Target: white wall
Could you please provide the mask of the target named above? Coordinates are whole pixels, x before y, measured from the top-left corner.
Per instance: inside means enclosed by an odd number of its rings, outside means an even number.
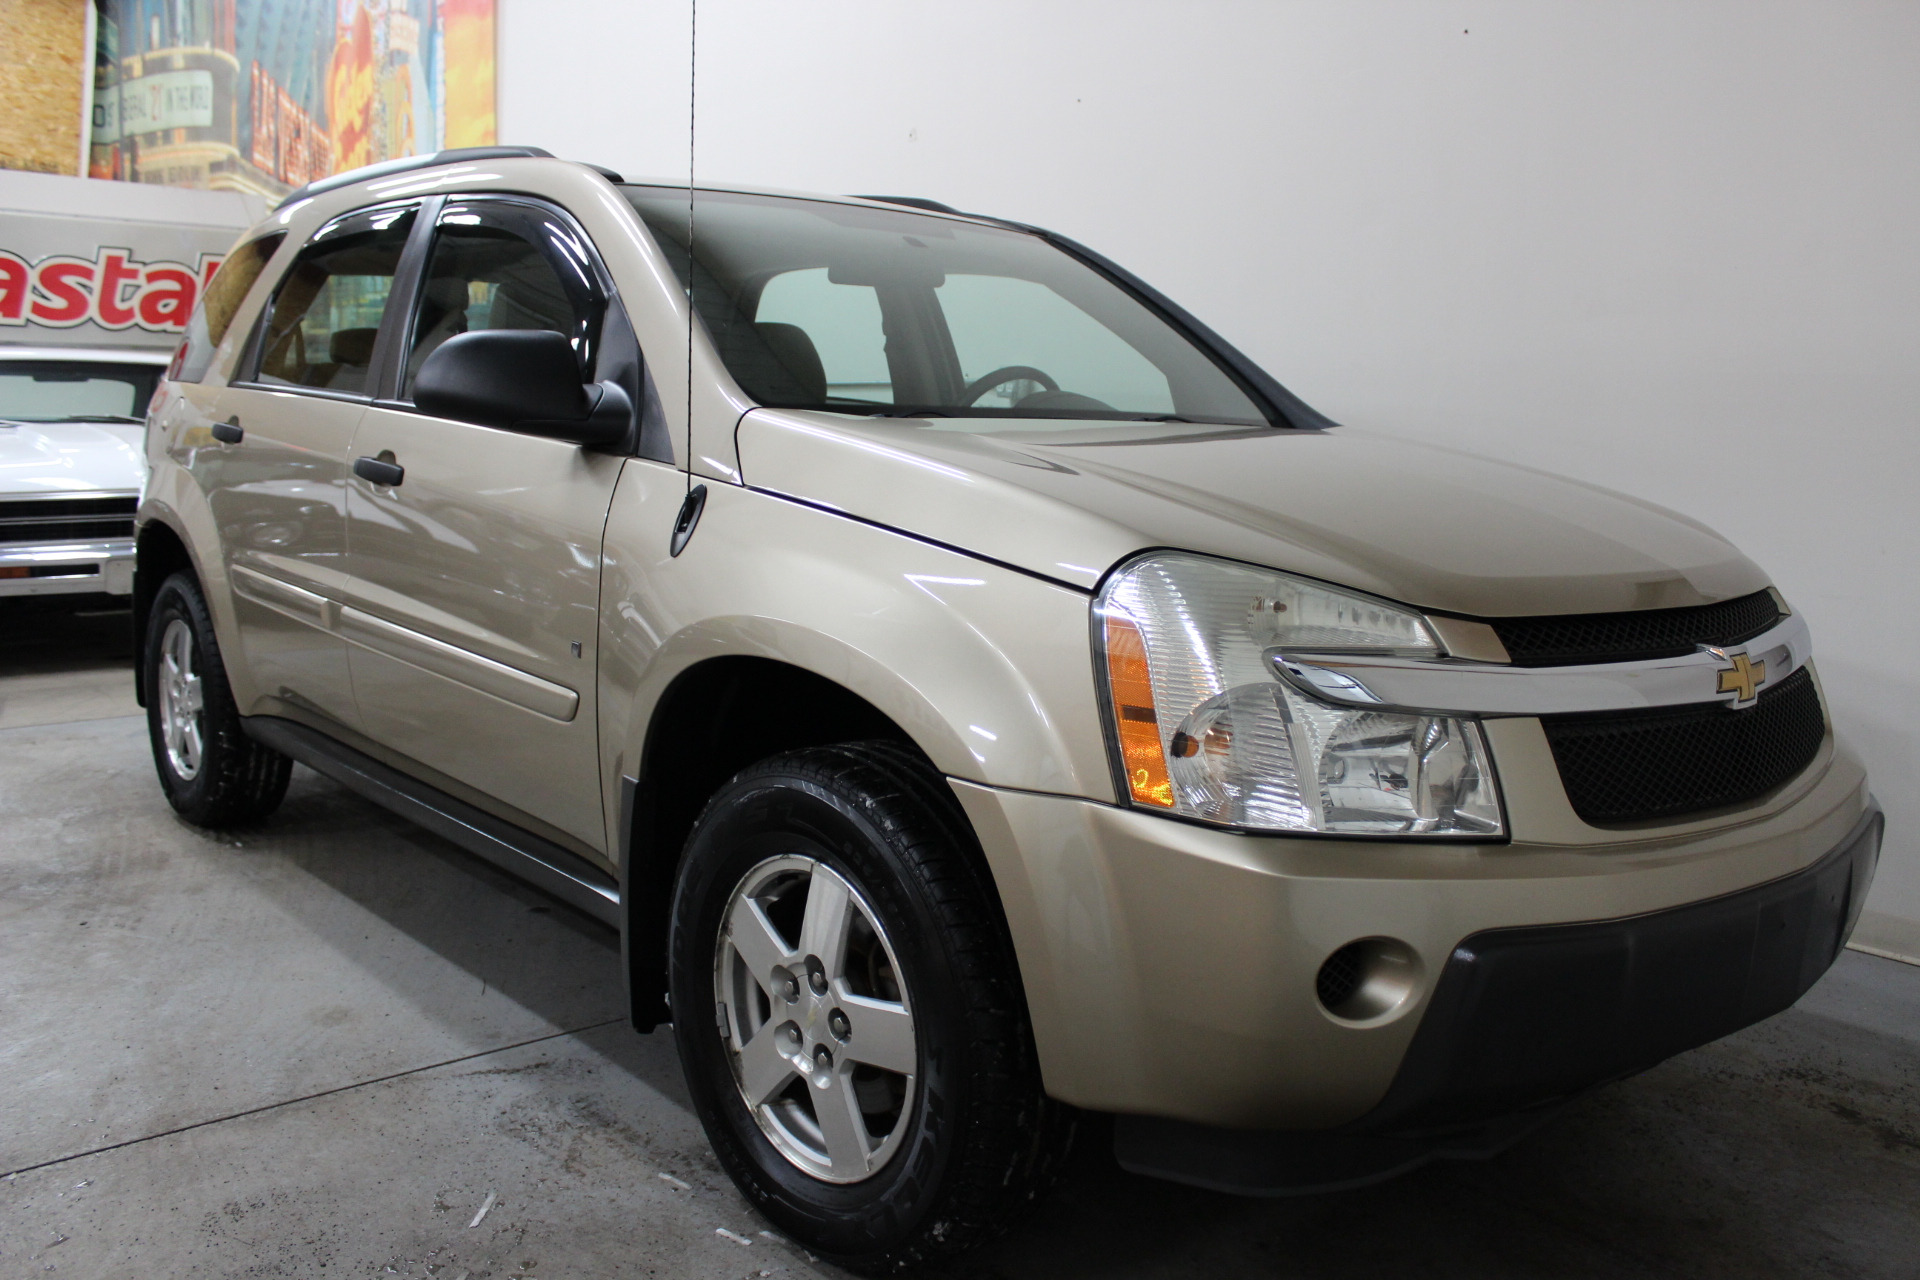
[[[1867,756],[1890,821],[1888,853],[1861,940],[1920,956],[1920,664],[1920,599],[1909,564],[1920,554],[1914,487],[1920,443],[1920,5],[1849,0],[1272,0],[981,0],[941,5],[884,0],[700,0],[697,132],[698,177],[813,190],[919,195],[1058,228],[1123,261],[1215,326],[1336,419],[1464,445],[1641,494],[1708,521],[1757,558],[1814,625],[1821,672],[1843,731]],[[688,8],[594,0],[501,0],[501,136],[641,174],[686,177]]]

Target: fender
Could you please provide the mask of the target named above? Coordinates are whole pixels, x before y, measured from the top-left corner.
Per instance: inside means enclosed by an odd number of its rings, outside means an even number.
[[[184,549],[188,568],[202,588],[222,652],[232,652],[238,638],[226,590],[224,572],[217,562],[210,568],[186,530],[188,523],[172,505],[149,494],[141,503],[136,514],[136,556],[131,626],[134,649],[135,696],[137,705],[145,707],[144,658],[146,623],[154,598],[167,573],[156,572],[153,530],[163,530]],[[164,564],[169,573],[178,565]]]
[[[1115,794],[1098,708],[1085,592],[777,496],[713,484],[698,532],[678,558],[670,554],[671,527],[686,489],[684,473],[640,460],[627,463],[609,517],[603,563],[599,685],[602,775],[611,847],[619,852],[628,965],[637,1024],[645,1028],[666,1018],[656,994],[664,903],[686,828],[704,795],[668,797],[689,812],[685,824],[654,824],[647,776],[665,750],[694,750],[698,735],[673,691],[715,662],[749,660],[837,694],[840,719],[820,737],[808,738],[805,724],[756,733],[728,727],[733,737],[768,742],[770,751],[853,736],[896,736],[915,747],[950,780],[1112,802]],[[701,780],[707,794],[724,776]],[[741,714],[716,705],[715,717]]]
[[[607,524],[601,597],[599,690],[603,769],[610,827],[617,823],[618,778],[637,769],[655,708],[670,684],[695,663],[728,655],[771,659],[811,672],[865,700],[896,723],[943,774],[989,785],[1114,801],[1113,779],[1100,725],[1085,592],[780,497],[714,484],[697,534],[678,558],[668,552],[672,526],[684,491],[683,472],[633,459],[622,474]]]

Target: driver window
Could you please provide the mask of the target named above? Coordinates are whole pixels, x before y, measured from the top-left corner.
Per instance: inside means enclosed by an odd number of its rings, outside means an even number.
[[[278,287],[267,317],[256,378],[257,382],[353,393],[365,393],[376,340],[397,267],[417,211],[415,207],[379,209],[348,215],[324,227],[302,251]]]
[[[1174,413],[1174,402],[1167,378],[1155,365],[1101,323],[1041,283],[1004,276],[949,274],[936,293],[950,331],[964,380],[969,383],[1011,366],[1043,371],[1057,381],[1059,391],[1093,399],[1116,410],[1139,413]],[[1051,389],[1031,378],[1013,378],[984,392],[974,403],[987,408],[1014,408],[1025,398]]]
[[[770,397],[785,403],[861,403],[887,405],[894,402],[881,310],[873,286],[831,283],[826,267],[781,272],[763,287],[755,314],[754,330],[782,368],[769,371],[776,382],[783,373],[799,384],[799,400],[777,394]]]
[[[550,330],[569,337],[585,369],[590,367],[591,344],[597,336],[600,305],[584,268],[573,262],[565,275],[542,245],[560,235],[577,245],[577,237],[565,224],[530,206],[467,200],[443,210],[419,292],[402,396],[410,400],[420,367],[439,346],[457,334],[491,329]]]

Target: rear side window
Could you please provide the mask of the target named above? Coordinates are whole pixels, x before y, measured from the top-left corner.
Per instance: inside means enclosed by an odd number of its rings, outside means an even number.
[[[174,380],[197,383],[203,380],[216,352],[229,330],[241,303],[285,237],[285,232],[275,232],[241,245],[227,256],[213,276],[190,323],[183,356]]]
[[[366,394],[376,340],[399,263],[417,213],[417,205],[366,210],[339,218],[321,229],[298,256],[279,285],[267,314],[255,379],[259,383]]]

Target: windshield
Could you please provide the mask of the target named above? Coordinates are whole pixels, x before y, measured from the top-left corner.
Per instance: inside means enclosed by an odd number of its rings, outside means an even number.
[[[161,370],[159,366],[57,361],[22,361],[0,364],[0,419],[19,422],[102,421],[140,422]]]
[[[624,192],[667,254],[734,379],[760,405],[866,414],[1075,419],[1102,422],[1155,419],[1266,426],[1261,410],[1207,354],[1109,279],[1032,234],[947,218],[798,198],[696,191],[693,266],[689,273],[687,190],[626,186]]]

